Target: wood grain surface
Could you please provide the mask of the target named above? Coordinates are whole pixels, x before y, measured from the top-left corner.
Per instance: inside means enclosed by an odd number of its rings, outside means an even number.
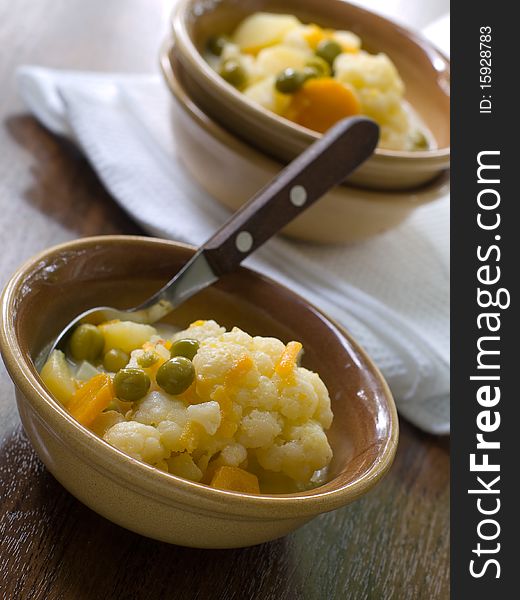
[[[354,505],[322,516],[284,539],[243,550],[205,551],[165,545],[128,532],[99,517],[68,494],[43,467],[20,428],[11,381],[0,362],[0,598],[5,599],[239,599],[441,599],[449,597],[449,449],[447,440],[428,436],[403,422],[398,456],[388,476],[378,487]],[[18,64],[34,63],[63,68],[149,72],[156,71],[158,45],[166,28],[170,3],[157,0],[16,0],[0,0],[0,287],[23,260],[47,246],[79,236],[115,233],[135,233],[140,231],[113,202],[85,160],[72,145],[51,135],[26,113],[16,95],[14,72]]]

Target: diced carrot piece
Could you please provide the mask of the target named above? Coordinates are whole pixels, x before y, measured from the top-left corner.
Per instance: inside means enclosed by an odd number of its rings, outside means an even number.
[[[258,479],[255,475],[237,467],[221,466],[215,473],[210,484],[213,487],[226,490],[255,494],[260,493]]]
[[[298,356],[302,348],[302,343],[295,341],[290,341],[287,345],[275,367],[275,371],[281,378],[286,378],[292,375],[295,367]]]
[[[221,416],[221,423],[217,432],[218,435],[225,438],[231,438],[236,433],[238,426],[236,415],[233,409],[233,403],[224,386],[218,386],[211,395],[211,399],[219,403]]]
[[[247,355],[243,355],[243,356],[236,360],[230,370],[226,374],[225,379],[226,385],[234,385],[245,375],[253,368],[254,364],[251,358]]]
[[[311,48],[315,50],[319,43],[328,37],[327,32],[322,28],[315,24],[310,24],[307,30],[303,36]]]
[[[115,397],[112,380],[108,374],[104,373],[100,373],[91,379],[76,391],[67,407],[71,415],[79,421],[84,426],[89,427],[100,413],[106,408]]]
[[[288,119],[312,130],[323,133],[340,120],[360,113],[361,109],[360,101],[353,90],[330,76],[314,79],[309,79],[298,91],[293,94],[290,104],[285,115]]]
[[[231,399],[227,393],[224,386],[218,386],[211,395],[211,399],[219,403],[221,415],[222,419],[232,419],[234,415],[233,410],[233,404]]]

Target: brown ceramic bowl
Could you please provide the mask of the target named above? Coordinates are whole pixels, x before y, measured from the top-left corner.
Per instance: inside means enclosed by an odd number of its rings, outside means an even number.
[[[269,157],[232,134],[213,120],[189,97],[184,86],[185,81],[179,63],[172,52],[173,42],[167,40],[161,51],[161,66],[165,79],[173,97],[172,122],[179,151],[179,157],[193,178],[213,197],[232,210],[237,210],[251,197],[277,175],[284,165]],[[398,226],[418,207],[441,198],[448,193],[449,176],[446,172],[431,183],[413,190],[393,191],[370,190],[346,185],[338,186],[330,191],[288,225],[282,232],[288,236],[309,241],[325,243],[351,243],[361,241]],[[225,177],[222,173],[233,173],[233,177]]]
[[[450,157],[449,81],[450,73],[449,61],[424,38],[388,20],[342,0],[239,0],[221,0],[217,3],[203,0],[180,0],[173,15],[173,30],[176,46],[176,52],[186,76],[186,89],[195,102],[212,118],[251,144],[283,162],[289,162],[321,135],[275,114],[249,99],[222,79],[207,63],[203,56],[208,38],[213,35],[232,32],[247,15],[259,11],[294,14],[303,22],[352,31],[361,37],[364,49],[373,52],[385,52],[394,62],[406,86],[406,98],[432,133],[437,146],[434,150],[409,152],[380,149],[349,178],[350,182],[373,189],[408,189],[428,182],[449,167]]]
[[[282,536],[319,514],[346,505],[367,492],[390,467],[397,446],[398,424],[393,398],[379,371],[349,335],[300,297],[263,276],[243,268],[191,299],[172,314],[169,322],[182,328],[194,320],[213,318],[228,328],[234,324],[253,334],[275,336],[285,341],[298,338],[306,349],[304,365],[319,372],[329,389],[335,417],[329,438],[334,454],[328,483],[305,493],[281,495],[252,495],[218,490],[170,475],[127,456],[80,425],[47,393],[33,364],[37,356],[71,318],[89,307],[107,304],[122,308],[137,304],[169,278],[193,255],[194,249],[177,243],[148,238],[115,236],[79,239],[47,250],[23,265],[6,286],[2,297],[1,352],[15,386],[19,412],[28,437],[47,468],[78,499],[103,516],[128,529],[159,540],[188,546],[214,548],[249,546]]]

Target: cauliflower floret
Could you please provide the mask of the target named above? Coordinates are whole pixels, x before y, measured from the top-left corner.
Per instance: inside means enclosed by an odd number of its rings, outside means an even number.
[[[325,434],[320,425],[314,421],[309,421],[302,425],[289,428],[286,441],[279,439],[271,446],[257,449],[256,454],[258,461],[263,468],[277,472],[283,472],[297,482],[308,482],[315,471],[323,468],[329,463],[332,457],[332,452]]]
[[[245,349],[250,350],[253,342],[253,337],[239,328],[235,326],[231,331],[224,333],[219,340],[223,343],[231,343],[244,348]]]
[[[233,466],[237,467],[243,463],[247,460],[247,449],[242,445],[238,443],[233,443],[223,448],[220,454],[220,462],[224,465],[229,466]]]
[[[232,331],[203,340],[200,348],[193,361],[197,374],[197,383],[203,383],[204,388],[225,383],[227,377],[240,360],[250,359],[250,368],[243,371],[239,370],[240,387],[248,387],[252,388],[258,386],[260,381],[260,374],[269,376],[273,374],[275,364],[285,348],[283,343],[272,338],[265,338],[253,337],[235,327]],[[204,391],[198,389],[197,390],[204,398]],[[258,357],[260,365],[255,362]]]
[[[270,357],[273,362],[277,362],[280,358],[285,349],[285,344],[281,340],[271,337],[265,337],[257,336],[253,338],[254,347],[257,352],[262,352],[266,354]]]
[[[190,325],[188,329],[178,332],[172,337],[172,341],[174,341],[185,338],[195,339],[201,342],[207,339],[218,337],[227,331],[213,320],[199,320],[201,321],[196,321]]]
[[[313,372],[307,371],[309,380],[313,387],[317,397],[317,403],[315,411],[312,418],[317,421],[326,429],[327,429],[332,425],[333,415],[330,405],[330,400],[327,388],[319,376],[319,375]]]
[[[139,359],[148,351],[152,349],[158,356],[163,362],[170,358],[170,354],[168,349],[163,345],[164,340],[158,336],[153,336],[156,338],[155,340],[151,339],[148,344],[145,345],[146,349],[141,348],[131,351],[130,359],[127,365],[128,368],[141,368],[139,364]]]
[[[216,341],[202,344],[194,358],[193,363],[195,368],[197,385],[197,392],[203,400],[208,397],[213,390],[213,386],[217,386],[224,382],[226,373],[230,371],[236,359],[233,353],[227,346],[219,345]]]
[[[246,349],[242,346],[236,343],[231,339],[224,339],[223,335],[221,338],[208,340],[202,344],[194,358],[193,362],[197,376],[197,393],[204,399],[210,396],[216,386],[226,383],[228,377],[239,360],[249,357]],[[242,376],[248,373],[245,372],[238,375]],[[252,362],[250,366],[254,366]]]
[[[237,437],[239,442],[247,448],[257,448],[270,445],[273,441],[281,432],[283,428],[283,421],[277,413],[273,412],[260,411],[255,409],[250,413],[242,418]]]
[[[361,39],[357,35],[350,31],[338,30],[333,33],[332,38],[339,43],[343,50],[343,52],[358,52],[361,47]]]
[[[151,391],[125,416],[130,420],[113,423],[124,418],[120,415],[113,421],[107,418],[99,426],[105,440],[134,457],[191,480],[200,481],[209,465],[244,468],[248,463],[253,472],[260,467],[290,478],[303,487],[309,483],[314,472],[325,467],[330,460],[331,452],[323,428],[330,427],[332,416],[327,389],[317,374],[297,366],[295,356],[288,355],[285,344],[274,338],[253,337],[236,327],[227,332],[214,321],[197,321],[186,330],[175,333],[173,340],[191,337],[199,340],[200,348],[192,360],[197,374],[196,389],[178,399],[152,385]],[[144,351],[154,347],[170,357],[162,338],[156,336],[142,348],[132,352],[131,363],[137,365],[137,360]],[[288,361],[288,368],[280,369],[281,360]],[[153,381],[153,369],[149,371]]]
[[[256,368],[261,376],[272,377],[274,372],[275,362],[272,358],[268,353],[262,351],[255,350],[251,352],[251,356],[256,366]]]
[[[183,439],[184,427],[184,423],[177,422],[168,420],[164,420],[158,424],[157,429],[160,434],[161,443],[169,450],[173,452],[180,452],[186,450],[187,440]]]
[[[186,420],[186,409],[183,403],[162,392],[156,391],[152,391],[139,402],[132,416],[132,419],[141,423],[148,425],[157,425],[162,421],[168,420],[177,422],[182,425]]]
[[[285,349],[285,345],[278,339],[270,337],[262,337],[258,336],[253,338],[254,349],[252,355],[257,365],[259,372],[263,375],[270,377],[273,375],[275,366]]]
[[[103,437],[105,441],[134,458],[153,465],[164,459],[169,455],[169,451],[161,444],[160,433],[154,427],[133,421],[124,421],[114,425],[107,431]]]
[[[381,125],[381,134],[380,145],[386,148],[395,149],[411,149],[413,145],[409,138],[410,124],[410,119],[403,103],[404,85],[394,64],[385,54],[371,55],[365,52],[354,54],[344,53],[338,56],[334,63],[334,67],[337,79],[355,89],[360,100],[362,112],[373,119]]]
[[[389,125],[382,125],[380,131],[380,146],[392,150],[413,150],[414,146],[413,141],[410,137],[407,132],[397,131]]]
[[[138,359],[145,353],[145,350],[141,349],[136,349],[138,350],[133,350],[130,355],[130,359],[126,366],[128,368],[137,368],[139,367],[138,363]]]
[[[402,99],[396,91],[384,91],[374,87],[364,88],[358,91],[358,95],[364,111],[372,117],[382,123],[390,123],[394,120],[393,127],[399,129],[408,127],[408,121],[401,105]],[[399,121],[404,115],[404,120],[400,124]],[[394,119],[397,115],[398,119]]]
[[[376,88],[382,91],[387,92],[393,91],[402,96],[404,89],[404,85],[399,75],[395,66],[388,56],[382,53],[373,55],[362,51],[354,54],[350,53],[342,53],[334,60],[334,69],[336,78],[344,83],[347,83],[357,89],[366,88]]]
[[[219,403],[214,401],[210,401],[204,403],[192,405],[187,408],[186,412],[189,420],[201,424],[209,435],[214,435],[220,426],[221,422],[221,415]]]
[[[318,397],[315,389],[309,377],[310,372],[303,368],[299,368],[295,370],[294,382],[290,385],[285,385],[281,384],[279,388],[280,395],[278,403],[279,412],[292,421],[305,421],[312,417],[318,405]]]
[[[277,406],[279,401],[277,384],[267,376],[262,375],[258,377],[257,386],[239,389],[236,393],[234,400],[244,408],[260,408],[266,410],[274,410]]]

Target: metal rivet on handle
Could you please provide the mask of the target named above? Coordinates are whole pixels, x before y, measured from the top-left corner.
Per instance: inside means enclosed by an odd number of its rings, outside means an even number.
[[[305,188],[300,185],[296,185],[291,189],[289,194],[291,203],[295,206],[300,207],[306,203],[307,199],[307,192]]]
[[[247,252],[252,249],[253,243],[253,236],[247,231],[241,231],[236,237],[235,243],[238,250],[243,253]]]

